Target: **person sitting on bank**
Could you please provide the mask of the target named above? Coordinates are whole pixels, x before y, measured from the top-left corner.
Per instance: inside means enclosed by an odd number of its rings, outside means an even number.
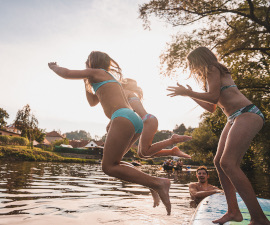
[[[219,188],[209,184],[208,181],[209,176],[208,172],[207,167],[203,166],[201,166],[197,169],[196,174],[196,176],[198,180],[198,182],[189,184],[189,190],[192,200],[194,200],[197,202],[199,202],[206,197],[215,193],[219,193],[224,191],[220,189]]]

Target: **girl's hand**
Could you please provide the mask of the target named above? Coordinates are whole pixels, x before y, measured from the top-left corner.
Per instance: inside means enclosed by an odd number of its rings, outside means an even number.
[[[49,62],[48,64],[49,68],[53,70],[53,68],[58,67],[58,66],[56,62]]]
[[[188,87],[188,89],[181,85],[177,82],[177,87],[175,87],[169,86],[167,89],[167,90],[173,92],[169,94],[166,96],[174,97],[178,95],[185,96],[187,96],[190,90],[191,91],[192,91],[191,87],[187,85]]]

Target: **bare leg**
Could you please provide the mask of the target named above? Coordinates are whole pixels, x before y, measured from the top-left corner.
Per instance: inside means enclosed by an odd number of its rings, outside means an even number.
[[[158,193],[154,190],[150,188],[149,189],[151,194],[154,202],[153,205],[154,208],[158,206],[159,206],[160,202],[160,198]],[[125,164],[123,165],[129,166],[135,169],[138,169],[135,167],[131,164],[127,162],[123,161],[121,161],[120,164]],[[131,147],[127,148],[130,149],[130,148]]]
[[[243,220],[243,218],[238,206],[236,196],[235,188],[228,177],[226,175],[222,169],[220,165],[220,160],[222,155],[224,151],[226,140],[231,127],[232,126],[228,123],[227,123],[221,135],[219,140],[217,152],[214,161],[219,177],[221,183],[225,194],[228,206],[228,210],[224,216],[219,219],[213,221],[213,223],[218,223],[222,224],[228,221],[235,221],[239,222]]]
[[[140,140],[138,153],[140,157],[145,158],[157,157],[164,156],[177,156],[187,158],[192,158],[187,154],[186,154],[176,147],[171,149],[163,149],[169,146],[180,142],[184,142],[192,139],[192,137],[184,135],[180,135],[174,134],[171,138],[152,144],[153,139],[158,127],[158,122],[156,118],[150,118],[145,121],[143,131]]]
[[[154,202],[153,205],[154,208],[158,206],[159,206],[160,202],[160,198],[157,192],[154,190],[150,188],[149,189],[151,194]],[[138,138],[134,138],[134,139],[130,144],[126,150],[124,154],[125,154],[129,151],[131,147],[137,139]],[[126,166],[129,166],[134,168],[137,169],[136,167],[135,167],[130,163],[123,161],[119,162],[122,164],[126,164]]]
[[[257,115],[253,113],[245,113],[236,118],[236,119],[228,134],[225,146],[224,151],[221,158],[220,164],[223,170],[229,178],[245,203],[249,211],[251,218],[251,224],[258,225],[264,224],[265,225],[269,225],[270,223],[264,214],[257,200],[256,196],[252,187],[247,177],[240,168],[240,163],[252,140],[262,127],[263,123],[262,119]],[[225,221],[217,221],[221,223]]]
[[[104,153],[102,163],[102,168],[105,173],[111,176],[130,182],[136,183],[150,188],[157,192],[159,196],[166,208],[168,216],[171,212],[171,205],[169,197],[170,180],[169,179],[153,177],[146,174],[134,168],[129,166],[125,163],[121,163],[121,160],[124,154],[130,146],[139,136],[139,134],[134,134],[134,129],[133,125],[130,121],[125,118],[121,117],[116,117],[112,122],[106,141],[104,149]]]
[[[177,156],[182,158],[186,158],[190,159],[191,157],[191,156],[187,154],[182,151],[176,146],[171,149],[165,149],[161,150],[152,156],[153,157],[171,156]]]

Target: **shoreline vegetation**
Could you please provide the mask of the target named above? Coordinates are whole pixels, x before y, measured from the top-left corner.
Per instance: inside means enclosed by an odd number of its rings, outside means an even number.
[[[46,151],[39,148],[35,148],[31,149],[29,147],[23,146],[0,146],[0,160],[17,161],[28,161],[49,162],[64,162],[71,163],[69,162],[76,163],[88,163],[93,164],[98,163],[98,160],[94,159],[74,158],[61,156],[61,155],[54,152]]]

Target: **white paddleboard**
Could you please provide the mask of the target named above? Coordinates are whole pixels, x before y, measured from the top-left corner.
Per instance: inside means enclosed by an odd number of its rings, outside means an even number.
[[[226,200],[225,195],[221,193],[217,193],[207,197],[200,202],[192,218],[190,225],[213,225],[212,221],[221,217],[227,212],[227,204]],[[246,225],[250,223],[250,215],[248,211],[246,206],[238,193],[237,195],[237,199],[240,210],[244,218],[242,222],[228,222],[223,225]],[[270,220],[270,199],[257,198],[262,208],[262,209],[269,220]]]

